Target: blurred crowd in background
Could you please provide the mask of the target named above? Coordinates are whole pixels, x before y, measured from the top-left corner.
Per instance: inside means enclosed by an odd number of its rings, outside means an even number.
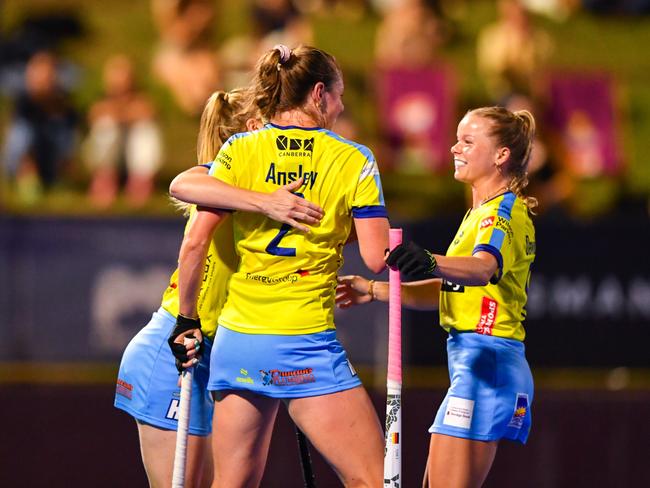
[[[379,162],[389,207],[401,218],[420,218],[466,207],[462,186],[452,182],[449,148],[454,143],[456,123],[468,108],[494,104],[533,111],[538,121],[538,138],[529,169],[530,193],[540,199],[540,214],[573,216],[587,219],[623,211],[648,215],[650,180],[638,138],[644,134],[632,125],[650,126],[650,121],[630,108],[635,102],[627,87],[626,69],[614,70],[611,63],[591,62],[574,66],[559,62],[569,50],[608,49],[609,43],[599,38],[599,24],[613,19],[635,25],[650,14],[650,0],[251,0],[234,4],[217,0],[139,0],[148,6],[130,11],[132,2],[0,2],[0,106],[1,176],[0,211],[36,213],[54,208],[63,213],[169,211],[165,196],[168,183],[175,174],[195,163],[194,148],[200,112],[212,91],[245,86],[258,55],[280,42],[292,46],[304,43],[323,47],[337,56],[344,70],[346,110],[333,130],[372,147]],[[86,11],[114,10],[135,18],[98,34]],[[592,37],[570,41],[553,33],[569,29],[573,21],[592,30]],[[619,57],[613,41],[610,56]],[[140,14],[142,29],[133,29]]]

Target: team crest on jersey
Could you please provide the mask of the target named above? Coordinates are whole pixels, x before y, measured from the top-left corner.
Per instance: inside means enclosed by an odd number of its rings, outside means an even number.
[[[482,229],[492,226],[494,223],[495,218],[494,216],[490,216],[481,220],[479,228]]]
[[[513,415],[508,425],[508,427],[519,429],[523,426],[523,422],[528,410],[529,404],[528,399],[528,395],[525,393],[518,393],[517,396]]]
[[[300,370],[288,371],[284,371],[273,369],[268,371],[264,370],[260,370],[261,379],[264,386],[268,386],[272,385],[277,386],[286,386],[317,382],[312,368],[305,368]]]

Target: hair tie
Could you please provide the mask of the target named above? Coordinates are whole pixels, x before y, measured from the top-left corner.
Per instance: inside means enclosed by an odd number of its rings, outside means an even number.
[[[281,64],[282,65],[285,63],[290,59],[292,51],[285,45],[283,44],[278,44],[273,47],[273,50],[278,50],[280,55],[280,60],[277,66],[278,72],[281,68]]]

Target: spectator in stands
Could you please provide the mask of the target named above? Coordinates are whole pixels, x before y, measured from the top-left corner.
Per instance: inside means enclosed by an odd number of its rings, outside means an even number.
[[[518,0],[499,0],[497,5],[498,9],[498,20],[482,29],[479,33],[477,47],[477,63],[479,71],[485,81],[487,91],[493,101],[500,102],[508,96],[516,93],[534,95],[539,91],[537,86],[541,69],[547,64],[552,48],[552,42],[548,33],[533,26],[531,17]]]
[[[47,189],[59,181],[61,174],[72,158],[75,145],[78,116],[67,95],[60,87],[57,78],[57,59],[52,53],[41,51],[31,57],[26,66],[24,81],[24,90],[20,92],[15,100],[13,111],[6,135],[3,155],[5,171],[11,181],[15,181],[19,198],[31,204],[38,199],[43,189]]]
[[[201,111],[207,99],[217,87],[219,80],[219,67],[216,53],[212,46],[211,26],[213,25],[215,13],[215,3],[209,0],[152,0],[153,17],[160,34],[161,42],[154,59],[154,73],[160,81],[170,89],[178,105],[186,112],[197,116]]]
[[[107,207],[115,201],[121,181],[126,180],[125,190],[128,201],[134,206],[141,206],[150,198],[154,185],[154,177],[161,164],[162,152],[160,132],[155,121],[155,109],[148,96],[138,89],[135,79],[134,67],[130,59],[124,55],[115,55],[107,61],[104,68],[104,97],[94,103],[89,112],[90,131],[84,146],[85,159],[92,173],[89,195],[94,204],[100,207]]]
[[[252,32],[234,36],[226,40],[220,48],[219,53],[222,69],[223,86],[229,89],[246,85],[250,82],[250,73],[254,70],[256,62],[262,54],[278,44],[292,45],[313,44],[313,32],[307,17],[300,12],[291,0],[253,0],[250,7],[250,21]]]
[[[433,65],[439,49],[444,42],[444,25],[441,19],[427,4],[426,0],[401,0],[392,4],[385,12],[376,34],[375,41],[375,56],[376,64],[381,68],[419,68]]]

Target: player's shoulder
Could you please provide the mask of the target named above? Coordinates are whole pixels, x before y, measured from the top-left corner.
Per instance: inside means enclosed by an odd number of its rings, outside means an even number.
[[[228,138],[224,144],[227,147],[235,145],[240,143],[244,141],[249,142],[258,139],[263,132],[267,128],[265,127],[257,130],[251,131],[247,131],[234,134]]]
[[[367,146],[346,138],[328,129],[320,129],[319,132],[324,142],[331,145],[350,152],[354,154],[357,154],[367,160],[373,161],[375,160],[374,155],[371,150]]]

